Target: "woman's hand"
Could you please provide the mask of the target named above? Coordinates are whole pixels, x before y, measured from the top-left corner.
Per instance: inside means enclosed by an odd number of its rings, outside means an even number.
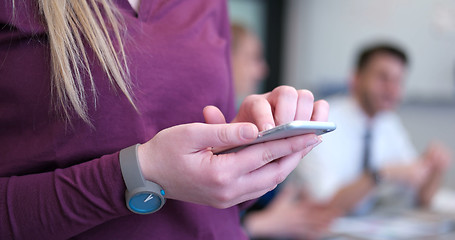
[[[294,164],[284,161],[272,161],[279,158],[297,153],[297,157],[301,158],[321,141],[314,135],[307,135],[255,145],[235,153],[216,155],[211,151],[211,147],[219,147],[244,144],[253,140],[257,137],[258,131],[255,125],[250,123],[220,124],[209,124],[195,123],[172,127],[159,132],[154,138],[139,147],[138,152],[140,164],[145,178],[159,184],[165,189],[167,198],[208,205],[219,208],[225,208],[250,199],[256,198],[275,188],[277,184],[281,183],[294,168]]]
[[[247,200],[259,197],[274,188],[285,179],[303,157],[322,140],[315,135],[311,134],[263,143],[254,145],[235,153],[215,155],[210,149],[215,148],[225,148],[230,146],[247,144],[256,138],[259,130],[294,120],[314,120],[323,121],[327,120],[328,104],[324,101],[313,104],[313,95],[307,91],[298,91],[289,87],[280,87],[270,93],[249,97],[242,106],[240,111],[233,123],[226,124],[222,113],[216,107],[207,107],[204,111],[204,115],[208,124],[197,123],[176,126],[161,131],[152,139],[138,148],[139,159],[143,173],[146,179],[158,183],[165,189],[167,198],[208,205],[219,208],[226,208]]]
[[[317,121],[327,121],[328,115],[328,104],[325,100],[314,102],[313,94],[307,90],[297,90],[288,86],[281,86],[268,93],[261,95],[252,95],[246,98],[241,106],[238,114],[233,122],[251,122],[258,126],[260,131],[267,130],[276,126],[290,122],[294,120]]]
[[[295,88],[287,86],[281,86],[276,88],[271,92],[260,95],[249,95],[242,104],[236,117],[232,122],[249,122],[253,123],[258,127],[259,131],[267,130],[276,126],[288,123],[294,120],[315,121],[327,121],[329,108],[328,103],[323,100],[314,102],[313,94],[307,90],[296,90]],[[224,117],[220,110],[212,106],[204,108],[204,116],[207,123],[225,123]]]

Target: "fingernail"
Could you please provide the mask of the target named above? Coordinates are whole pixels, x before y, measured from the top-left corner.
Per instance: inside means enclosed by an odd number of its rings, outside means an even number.
[[[240,132],[241,136],[246,139],[255,139],[257,137],[257,133],[253,126],[249,125],[246,125],[241,127]]]
[[[314,147],[318,145],[322,142],[322,137],[318,136],[316,136],[310,140],[307,144],[307,147]]]
[[[323,137],[321,136],[317,136],[318,140],[318,142],[317,143],[313,145],[313,148],[317,146],[323,141]]]
[[[274,126],[271,124],[268,123],[264,125],[264,127],[263,131],[265,131],[273,128]]]

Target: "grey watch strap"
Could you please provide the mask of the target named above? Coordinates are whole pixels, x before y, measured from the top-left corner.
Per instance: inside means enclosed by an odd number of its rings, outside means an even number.
[[[138,159],[137,154],[137,149],[140,144],[137,144],[121,150],[119,155],[120,165],[124,181],[128,190],[130,190],[141,187],[145,187],[145,180],[142,173]]]

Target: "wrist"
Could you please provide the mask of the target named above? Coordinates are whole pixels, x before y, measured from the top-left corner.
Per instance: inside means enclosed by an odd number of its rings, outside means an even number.
[[[146,172],[147,166],[147,156],[150,154],[147,154],[147,149],[145,145],[148,143],[143,143],[145,144],[140,144],[137,149],[137,155],[140,168],[143,175],[145,179],[150,180],[148,176],[150,176],[150,175],[147,170]]]
[[[140,169],[144,178],[145,179],[149,181],[155,182],[161,185],[159,180],[161,179],[158,172],[152,156],[156,156],[156,153],[152,154],[150,145],[150,141],[145,143],[141,144],[137,147],[137,156],[139,164]]]

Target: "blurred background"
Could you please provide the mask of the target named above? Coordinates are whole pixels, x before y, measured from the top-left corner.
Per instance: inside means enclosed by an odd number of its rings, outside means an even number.
[[[393,41],[405,48],[410,59],[410,67],[406,78],[405,97],[399,113],[417,149],[422,152],[430,141],[437,139],[454,151],[455,145],[455,1],[447,0],[374,0],[368,1],[356,0],[229,0],[230,21],[243,24],[256,33],[263,45],[265,58],[269,68],[267,77],[259,87],[258,92],[268,91],[279,85],[284,84],[312,90],[317,98],[325,98],[333,94],[346,93],[348,89],[348,83],[358,49],[370,42],[381,40]],[[455,190],[455,163],[451,168],[444,181],[444,186]]]

